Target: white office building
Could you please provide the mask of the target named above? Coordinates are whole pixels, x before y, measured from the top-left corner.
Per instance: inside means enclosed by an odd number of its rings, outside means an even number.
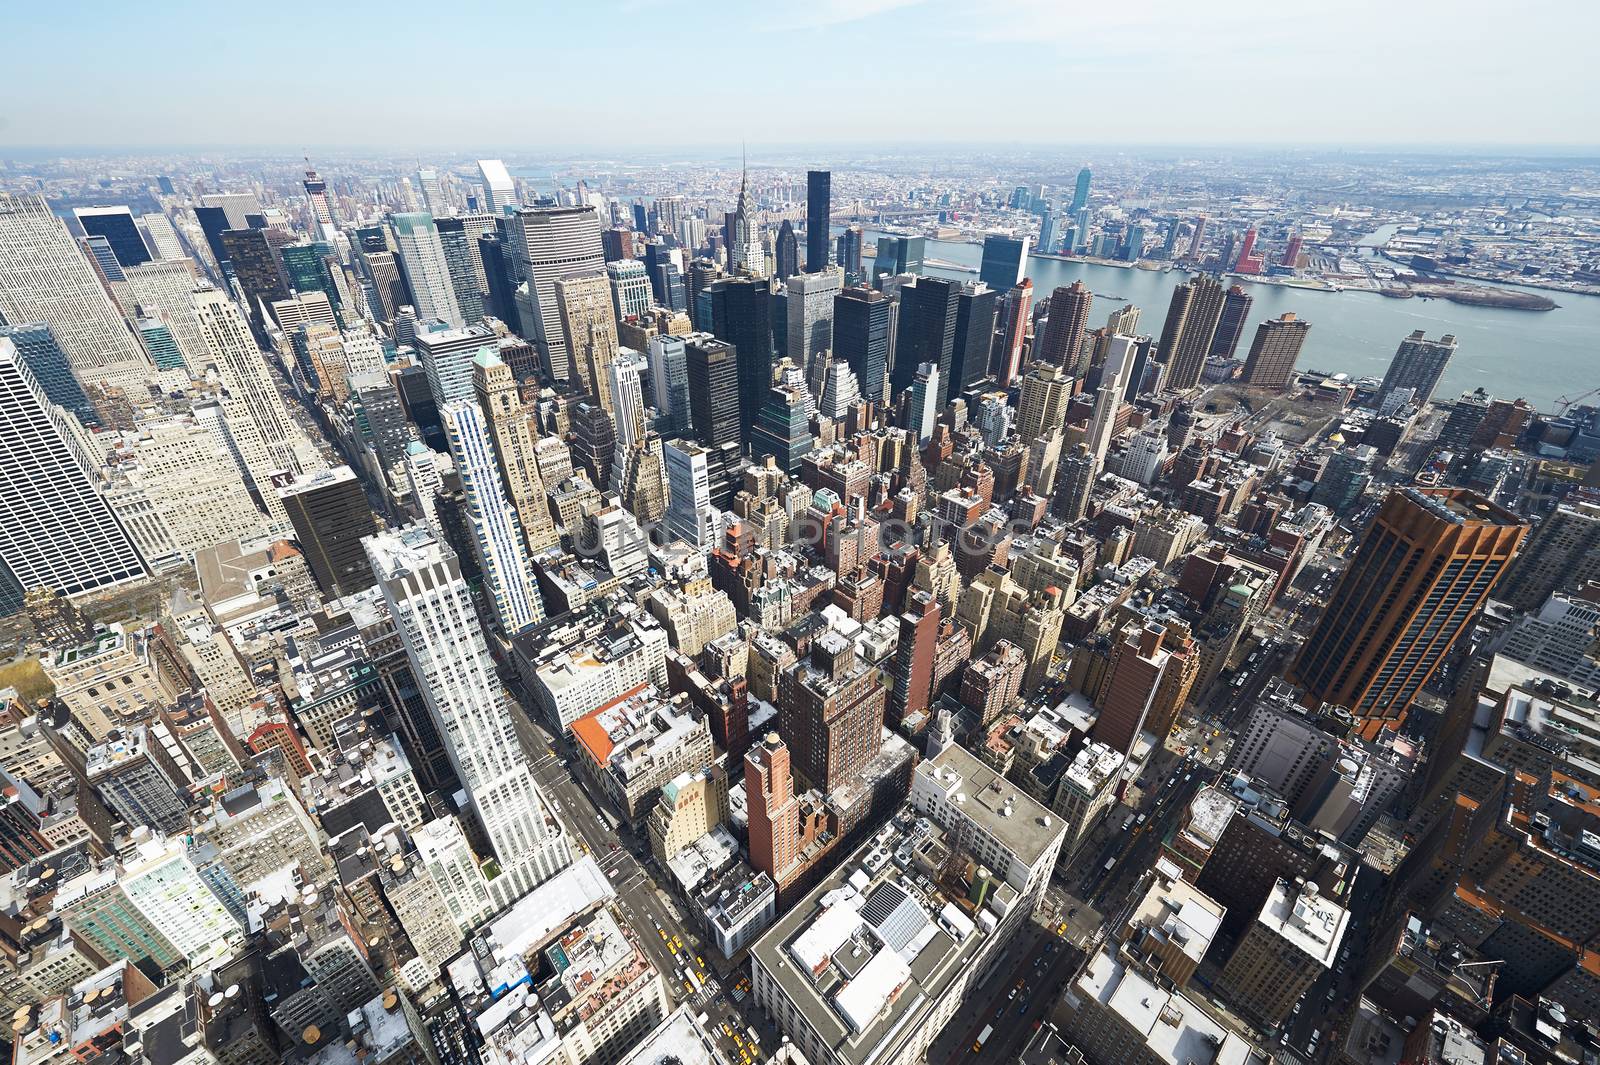
[[[483,410],[473,401],[462,401],[445,405],[440,414],[467,503],[467,513],[487,594],[495,606],[498,627],[512,635],[544,619],[544,612],[530,558],[523,549],[524,535],[517,513],[506,494],[499,474],[498,461]]]
[[[417,682],[493,854],[499,876],[487,877],[496,908],[505,906],[570,863],[569,845],[532,776],[531,762],[518,739],[512,706],[499,680],[457,558],[424,525],[414,524],[364,540],[386,604],[400,635]]]
[[[84,258],[62,221],[53,214],[44,196],[0,193],[0,319],[12,323],[48,323],[74,370],[84,384],[110,384],[127,389],[131,396],[143,396],[152,368],[147,356],[112,303],[91,264]]]
[[[717,513],[710,500],[708,452],[692,440],[664,441],[663,452],[668,483],[669,497],[666,525],[670,534],[702,551],[708,551],[714,546],[717,529]]]
[[[483,206],[490,214],[499,215],[505,213],[505,208],[516,206],[517,200],[514,182],[502,160],[478,160],[478,165],[487,201]]]
[[[145,565],[128,534],[75,457],[71,443],[70,415],[49,403],[41,386],[9,337],[0,337],[0,557],[22,588],[52,587],[70,596],[145,576]]]
[[[425,211],[394,214],[393,223],[397,243],[410,285],[419,319],[441,319],[460,329],[465,323],[451,281],[443,247],[433,216]]]
[[[606,270],[611,287],[615,314],[619,322],[632,315],[642,316],[648,311],[651,303],[651,288],[644,264],[638,260],[626,259],[606,264]]]

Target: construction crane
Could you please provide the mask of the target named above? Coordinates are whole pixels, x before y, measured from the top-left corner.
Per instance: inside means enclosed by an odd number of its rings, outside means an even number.
[[[1558,416],[1565,415],[1569,408],[1600,393],[1600,385],[1575,396],[1558,398],[1555,402],[1555,409]]]

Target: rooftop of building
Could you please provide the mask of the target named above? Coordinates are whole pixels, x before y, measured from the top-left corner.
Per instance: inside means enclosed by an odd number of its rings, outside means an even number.
[[[705,717],[691,706],[686,696],[666,698],[655,688],[648,684],[627,692],[573,722],[571,728],[575,737],[597,766],[616,775],[625,786],[633,779],[647,776],[664,764],[676,764],[679,760],[675,756],[695,734],[706,730]]]
[[[1519,526],[1527,524],[1521,517],[1477,493],[1467,489],[1455,488],[1425,489],[1406,487],[1398,490],[1408,499],[1433,515],[1454,525],[1470,522],[1500,526]]]
[[[363,540],[372,563],[375,576],[380,580],[394,579],[427,566],[439,563],[452,553],[435,536],[431,528],[421,522],[378,533]]]
[[[743,861],[737,861],[719,875],[703,884],[696,894],[707,920],[713,927],[726,931],[739,927],[752,912],[776,901],[776,886],[768,874],[753,869]]]
[[[1167,990],[1139,971],[1123,963],[1108,945],[1093,957],[1073,986],[1073,992],[1118,1015],[1131,1029],[1144,1035],[1146,1050],[1168,1065],[1268,1065],[1267,1056],[1180,992]]]
[[[1058,840],[1064,830],[1061,822],[993,769],[958,745],[950,745],[935,758],[918,762],[915,773],[955,803],[967,817],[980,825],[1023,864],[1031,866]]]
[[[752,959],[773,975],[822,1040],[842,1061],[862,1065],[877,1057],[885,1040],[904,1039],[980,952],[1016,895],[1007,884],[980,880],[980,866],[968,856],[950,853],[955,841],[930,821],[902,811],[773,925],[752,948]]]
[[[1159,941],[1171,944],[1198,965],[1220,928],[1227,909],[1177,874],[1177,869],[1168,863],[1158,862],[1156,875],[1130,917],[1130,925],[1144,929]]]
[[[1320,893],[1315,884],[1293,885],[1279,878],[1275,883],[1257,918],[1258,923],[1292,945],[1323,968],[1332,968],[1350,918],[1349,911]]]
[[[681,1005],[619,1060],[617,1065],[717,1065],[723,1060],[712,1039],[695,1020],[689,1004]]]

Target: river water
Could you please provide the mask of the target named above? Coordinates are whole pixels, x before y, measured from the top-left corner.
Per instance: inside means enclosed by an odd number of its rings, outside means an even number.
[[[1559,305],[1554,311],[1535,312],[1460,305],[1439,299],[1393,299],[1369,292],[1309,290],[1240,281],[1255,299],[1236,356],[1243,360],[1258,323],[1290,311],[1313,324],[1297,364],[1300,368],[1381,378],[1400,341],[1414,329],[1424,329],[1430,338],[1453,332],[1459,346],[1435,395],[1444,400],[1479,387],[1500,398],[1522,398],[1548,412],[1559,397],[1574,396],[1600,386],[1600,297],[1541,290]],[[1090,326],[1102,326],[1111,311],[1129,302],[1142,308],[1140,331],[1159,335],[1173,288],[1189,276],[1181,270],[1162,272],[1031,257],[1027,271],[1035,287],[1035,301],[1047,298],[1054,288],[1081,279],[1096,295]],[[925,257],[977,267],[982,257],[979,245],[927,240]],[[926,273],[972,281],[977,274],[928,266]],[[878,234],[868,231],[864,242],[872,247]]]

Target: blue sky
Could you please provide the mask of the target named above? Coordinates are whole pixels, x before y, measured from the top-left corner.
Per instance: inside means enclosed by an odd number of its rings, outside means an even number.
[[[1598,140],[1591,49],[1600,32],[1600,3],[1554,0],[1491,4],[1480,0],[1008,0],[794,0],[758,4],[711,0],[589,0],[508,4],[339,1],[331,4],[109,3],[17,3],[7,17],[6,68],[0,90],[0,146],[223,145],[520,151],[680,146],[959,141],[1163,144],[1464,144],[1592,145]]]

